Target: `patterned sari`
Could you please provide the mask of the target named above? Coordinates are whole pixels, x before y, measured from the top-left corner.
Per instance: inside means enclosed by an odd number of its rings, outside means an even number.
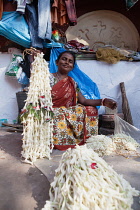
[[[98,133],[98,110],[94,107],[88,106],[84,106],[80,104],[77,104],[77,90],[75,81],[70,77],[68,77],[52,85],[52,97],[54,112],[54,127],[53,132],[54,144],[54,148],[61,150],[65,150],[69,148],[70,147],[72,148],[77,144],[81,145],[84,144],[85,140],[92,135],[97,135]]]

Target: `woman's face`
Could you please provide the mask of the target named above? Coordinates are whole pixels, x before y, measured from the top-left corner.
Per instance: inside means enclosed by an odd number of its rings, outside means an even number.
[[[58,71],[62,73],[68,73],[73,69],[74,65],[74,60],[73,56],[69,53],[66,53],[62,54],[62,55],[59,60],[58,59],[56,63],[58,66]]]

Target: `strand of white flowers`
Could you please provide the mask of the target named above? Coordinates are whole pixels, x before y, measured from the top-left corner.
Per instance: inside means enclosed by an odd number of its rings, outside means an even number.
[[[29,96],[26,101],[29,103],[33,102],[34,103],[38,103],[38,95],[44,95],[45,93],[46,98],[49,97],[50,99],[51,95],[51,91],[50,93],[51,88],[49,84],[48,86],[49,80],[49,75],[48,66],[47,62],[46,62],[42,59],[41,61],[40,58],[35,58],[37,59],[33,62],[32,67],[33,67],[31,71],[32,75],[30,76],[32,76],[30,80],[30,88],[28,92],[28,96]],[[43,70],[45,67],[46,71]],[[34,93],[34,94],[31,93],[35,92]],[[41,63],[38,63],[39,62]]]
[[[25,118],[23,121],[23,135],[22,156],[25,160],[23,161],[33,164],[36,160],[36,159],[45,157],[50,159],[50,153],[52,152],[53,146],[53,136],[52,132],[53,128],[53,121],[46,122],[46,117],[51,119],[50,112],[47,111],[53,110],[52,109],[52,105],[51,90],[49,78],[49,71],[47,62],[43,59],[43,54],[37,54],[37,55],[32,65],[31,73],[30,84],[24,109],[27,109],[29,104],[31,104],[35,107],[39,107],[39,103],[41,103],[41,107],[49,107],[44,116],[43,112],[40,113],[41,120],[39,120],[35,117],[33,113],[29,113],[26,120]],[[44,98],[40,98],[40,96],[43,96]]]
[[[123,177],[123,176],[116,173],[111,166],[110,166],[96,153],[92,149],[88,149],[86,145],[82,146],[78,146],[74,149],[68,149],[62,156],[59,166],[56,170],[54,180],[51,184],[50,193],[50,201],[47,201],[45,206],[44,206],[43,210],[69,210],[74,209],[78,210],[82,209],[86,210],[93,209],[109,209],[130,210],[133,203],[133,196],[138,196],[140,192],[131,187],[131,186]],[[98,165],[94,170],[91,166],[92,162]]]

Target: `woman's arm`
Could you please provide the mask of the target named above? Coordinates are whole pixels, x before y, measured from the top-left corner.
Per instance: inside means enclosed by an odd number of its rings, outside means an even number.
[[[117,105],[116,101],[113,100],[108,98],[100,99],[87,99],[83,96],[81,92],[78,92],[78,103],[79,103],[86,106],[94,106],[92,107],[99,106],[105,106],[109,108],[114,109],[118,106]]]

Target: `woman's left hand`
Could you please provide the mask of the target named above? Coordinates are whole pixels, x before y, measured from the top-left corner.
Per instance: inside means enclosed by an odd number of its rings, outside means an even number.
[[[106,97],[103,101],[103,105],[107,107],[112,109],[116,109],[117,107],[117,102],[111,99],[107,98]]]

